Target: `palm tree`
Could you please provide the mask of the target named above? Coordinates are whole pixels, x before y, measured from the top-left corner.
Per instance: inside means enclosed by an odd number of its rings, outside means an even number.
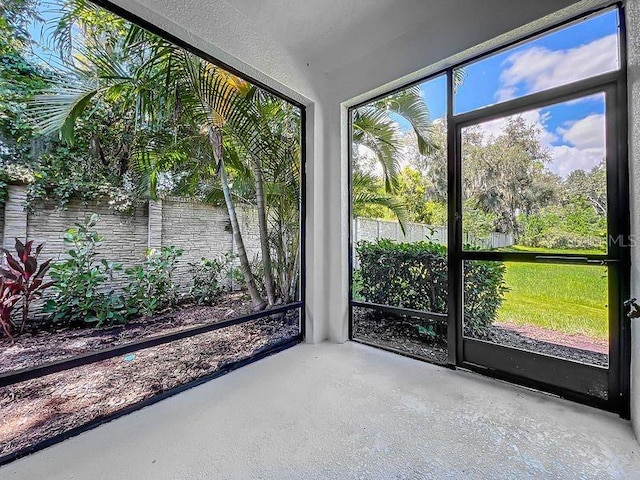
[[[395,120],[394,115],[403,119],[408,122],[415,133],[420,153],[425,155],[437,148],[431,140],[431,125],[429,109],[422,96],[419,86],[413,86],[379,100],[358,108],[353,112],[352,127],[353,149],[362,148],[372,153],[382,169],[384,185],[387,192],[392,193],[396,185],[396,178],[399,168],[398,160],[401,152],[402,142],[401,130]]]
[[[352,125],[353,152],[357,152],[361,148],[372,154],[381,168],[385,192],[381,194],[377,179],[356,169],[352,173],[352,199],[354,206],[374,205],[386,207],[396,215],[403,231],[407,213],[406,207],[394,195],[397,184],[397,177],[402,145],[402,133],[395,119],[400,118],[410,125],[415,135],[419,152],[423,155],[429,155],[441,149],[434,137],[434,126],[431,121],[429,109],[421,93],[420,86],[415,85],[356,109],[353,114]],[[464,80],[465,69],[455,69],[454,74],[454,89],[457,90]]]
[[[242,272],[255,310],[264,309],[267,304],[262,298],[253,275],[244,244],[225,162],[225,134],[229,133],[246,140],[260,135],[256,124],[257,116],[251,105],[255,90],[250,84],[132,25],[125,38],[103,47],[92,43],[91,48],[80,46],[53,89],[33,99],[30,109],[35,125],[42,134],[58,132],[67,142],[73,142],[74,125],[93,102],[118,100],[124,110],[135,110],[135,125],[151,129],[170,126],[177,130],[185,122],[197,127],[199,135],[207,139],[210,154],[208,166],[206,153],[197,157],[204,163],[197,172],[192,172],[191,178],[199,181],[202,174],[213,173],[218,175],[229,216]],[[159,172],[185,158],[185,154],[154,139],[136,153],[140,171],[149,173],[147,185],[148,195],[153,196]],[[261,176],[258,159],[253,161],[260,215],[261,240],[267,237]],[[268,249],[263,248],[263,256],[269,265],[266,281],[269,305],[276,304]],[[194,144],[202,147],[202,140]],[[254,146],[261,142],[252,141]]]

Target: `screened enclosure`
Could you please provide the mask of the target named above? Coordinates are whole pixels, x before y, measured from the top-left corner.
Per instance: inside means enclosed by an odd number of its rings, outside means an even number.
[[[548,391],[628,415],[629,362],[628,355],[629,332],[622,303],[627,297],[629,268],[627,170],[625,122],[624,34],[618,9],[607,8],[573,20],[351,108],[350,112],[351,264],[351,339],[443,365],[464,367]]]
[[[0,66],[3,77],[12,77],[8,95],[2,97],[2,122],[0,126],[1,226],[5,251],[0,273],[2,308],[0,315],[0,458],[5,462],[303,341],[304,255],[303,213],[304,209],[304,107],[119,9],[82,1],[56,0],[11,3],[2,8],[3,48],[15,61]]]

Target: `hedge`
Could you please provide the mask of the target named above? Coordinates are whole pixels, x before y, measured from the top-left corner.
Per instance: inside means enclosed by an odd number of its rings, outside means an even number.
[[[447,313],[448,287],[447,248],[441,245],[430,242],[397,243],[387,239],[380,239],[374,242],[364,241],[358,242],[356,249],[359,261],[359,268],[356,275],[357,279],[356,294],[363,300],[368,302],[438,313]],[[505,265],[501,262],[465,261],[464,285],[465,335],[484,337],[495,320],[506,289],[504,282]]]

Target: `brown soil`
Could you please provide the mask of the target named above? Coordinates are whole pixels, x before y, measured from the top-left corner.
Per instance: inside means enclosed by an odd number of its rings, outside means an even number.
[[[202,377],[294,337],[299,332],[298,315],[296,311],[225,328],[118,357],[5,387],[0,389],[0,456],[21,450],[63,432],[108,415],[164,391]]]
[[[446,364],[448,356],[445,334],[440,337],[445,338],[444,342],[419,334],[417,326],[421,320],[399,317],[382,315],[370,310],[359,308],[353,308],[353,338],[391,348],[422,357],[431,362],[439,364]]]
[[[495,324],[488,336],[480,338],[501,345],[524,349],[534,352],[600,366],[608,366],[608,342],[581,335],[569,335],[530,326],[524,327],[507,324]],[[385,316],[367,309],[353,308],[353,336],[357,339],[392,348],[423,357],[427,360],[436,363],[443,364],[447,362],[446,332],[440,332],[435,340],[419,334],[417,326],[420,320],[389,315]]]
[[[572,348],[582,350],[599,353],[604,355],[608,354],[609,348],[608,341],[587,336],[583,334],[566,334],[553,330],[538,327],[531,325],[517,325],[510,323],[495,323],[494,326],[516,332],[523,336],[536,340]]]
[[[243,292],[233,292],[222,297],[216,306],[203,306],[185,305],[178,309],[152,317],[142,318],[120,326],[115,326],[98,329],[62,329],[54,331],[42,331],[34,335],[28,334],[17,337],[14,343],[5,338],[0,338],[0,373],[38,366],[54,361],[123,344],[148,337],[169,333],[204,324],[217,322],[247,314],[251,312],[250,302]]]
[[[565,335],[557,332],[530,326],[522,327],[509,324],[495,324],[489,336],[482,339],[505,346],[509,346],[548,355],[598,366],[608,366],[608,348],[607,343],[584,336]]]

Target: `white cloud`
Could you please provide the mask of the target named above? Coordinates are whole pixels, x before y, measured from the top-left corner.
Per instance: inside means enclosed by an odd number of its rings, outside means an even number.
[[[617,34],[612,34],[583,45],[565,50],[550,50],[544,47],[534,46],[510,55],[504,63],[505,67],[500,76],[501,86],[496,95],[496,100],[504,100],[513,97],[520,88],[524,89],[523,93],[532,93],[575,81],[616,69],[618,65],[617,50]]]
[[[552,146],[550,150],[554,160],[551,170],[564,177],[574,170],[579,169],[589,171],[605,158],[605,144],[606,126],[604,114],[593,114],[576,121],[570,122],[556,130],[565,144],[558,146]]]
[[[559,138],[552,132],[548,130],[546,124],[551,115],[548,112],[543,114],[540,109],[524,112],[517,115],[521,117],[529,124],[534,125],[540,131],[539,138],[540,142],[546,147],[550,147],[552,143]],[[490,137],[496,137],[502,134],[505,127],[511,117],[504,117],[477,125],[483,133],[486,140]]]
[[[592,114],[580,120],[568,123],[565,127],[558,130],[565,142],[582,149],[591,148],[603,148],[605,144],[605,114]]]
[[[550,153],[553,159],[553,163],[549,166],[551,171],[563,177],[565,177],[575,170],[581,169],[585,171],[589,171],[599,163],[603,158],[603,150],[600,148],[592,148],[582,149],[566,145],[550,147]]]

